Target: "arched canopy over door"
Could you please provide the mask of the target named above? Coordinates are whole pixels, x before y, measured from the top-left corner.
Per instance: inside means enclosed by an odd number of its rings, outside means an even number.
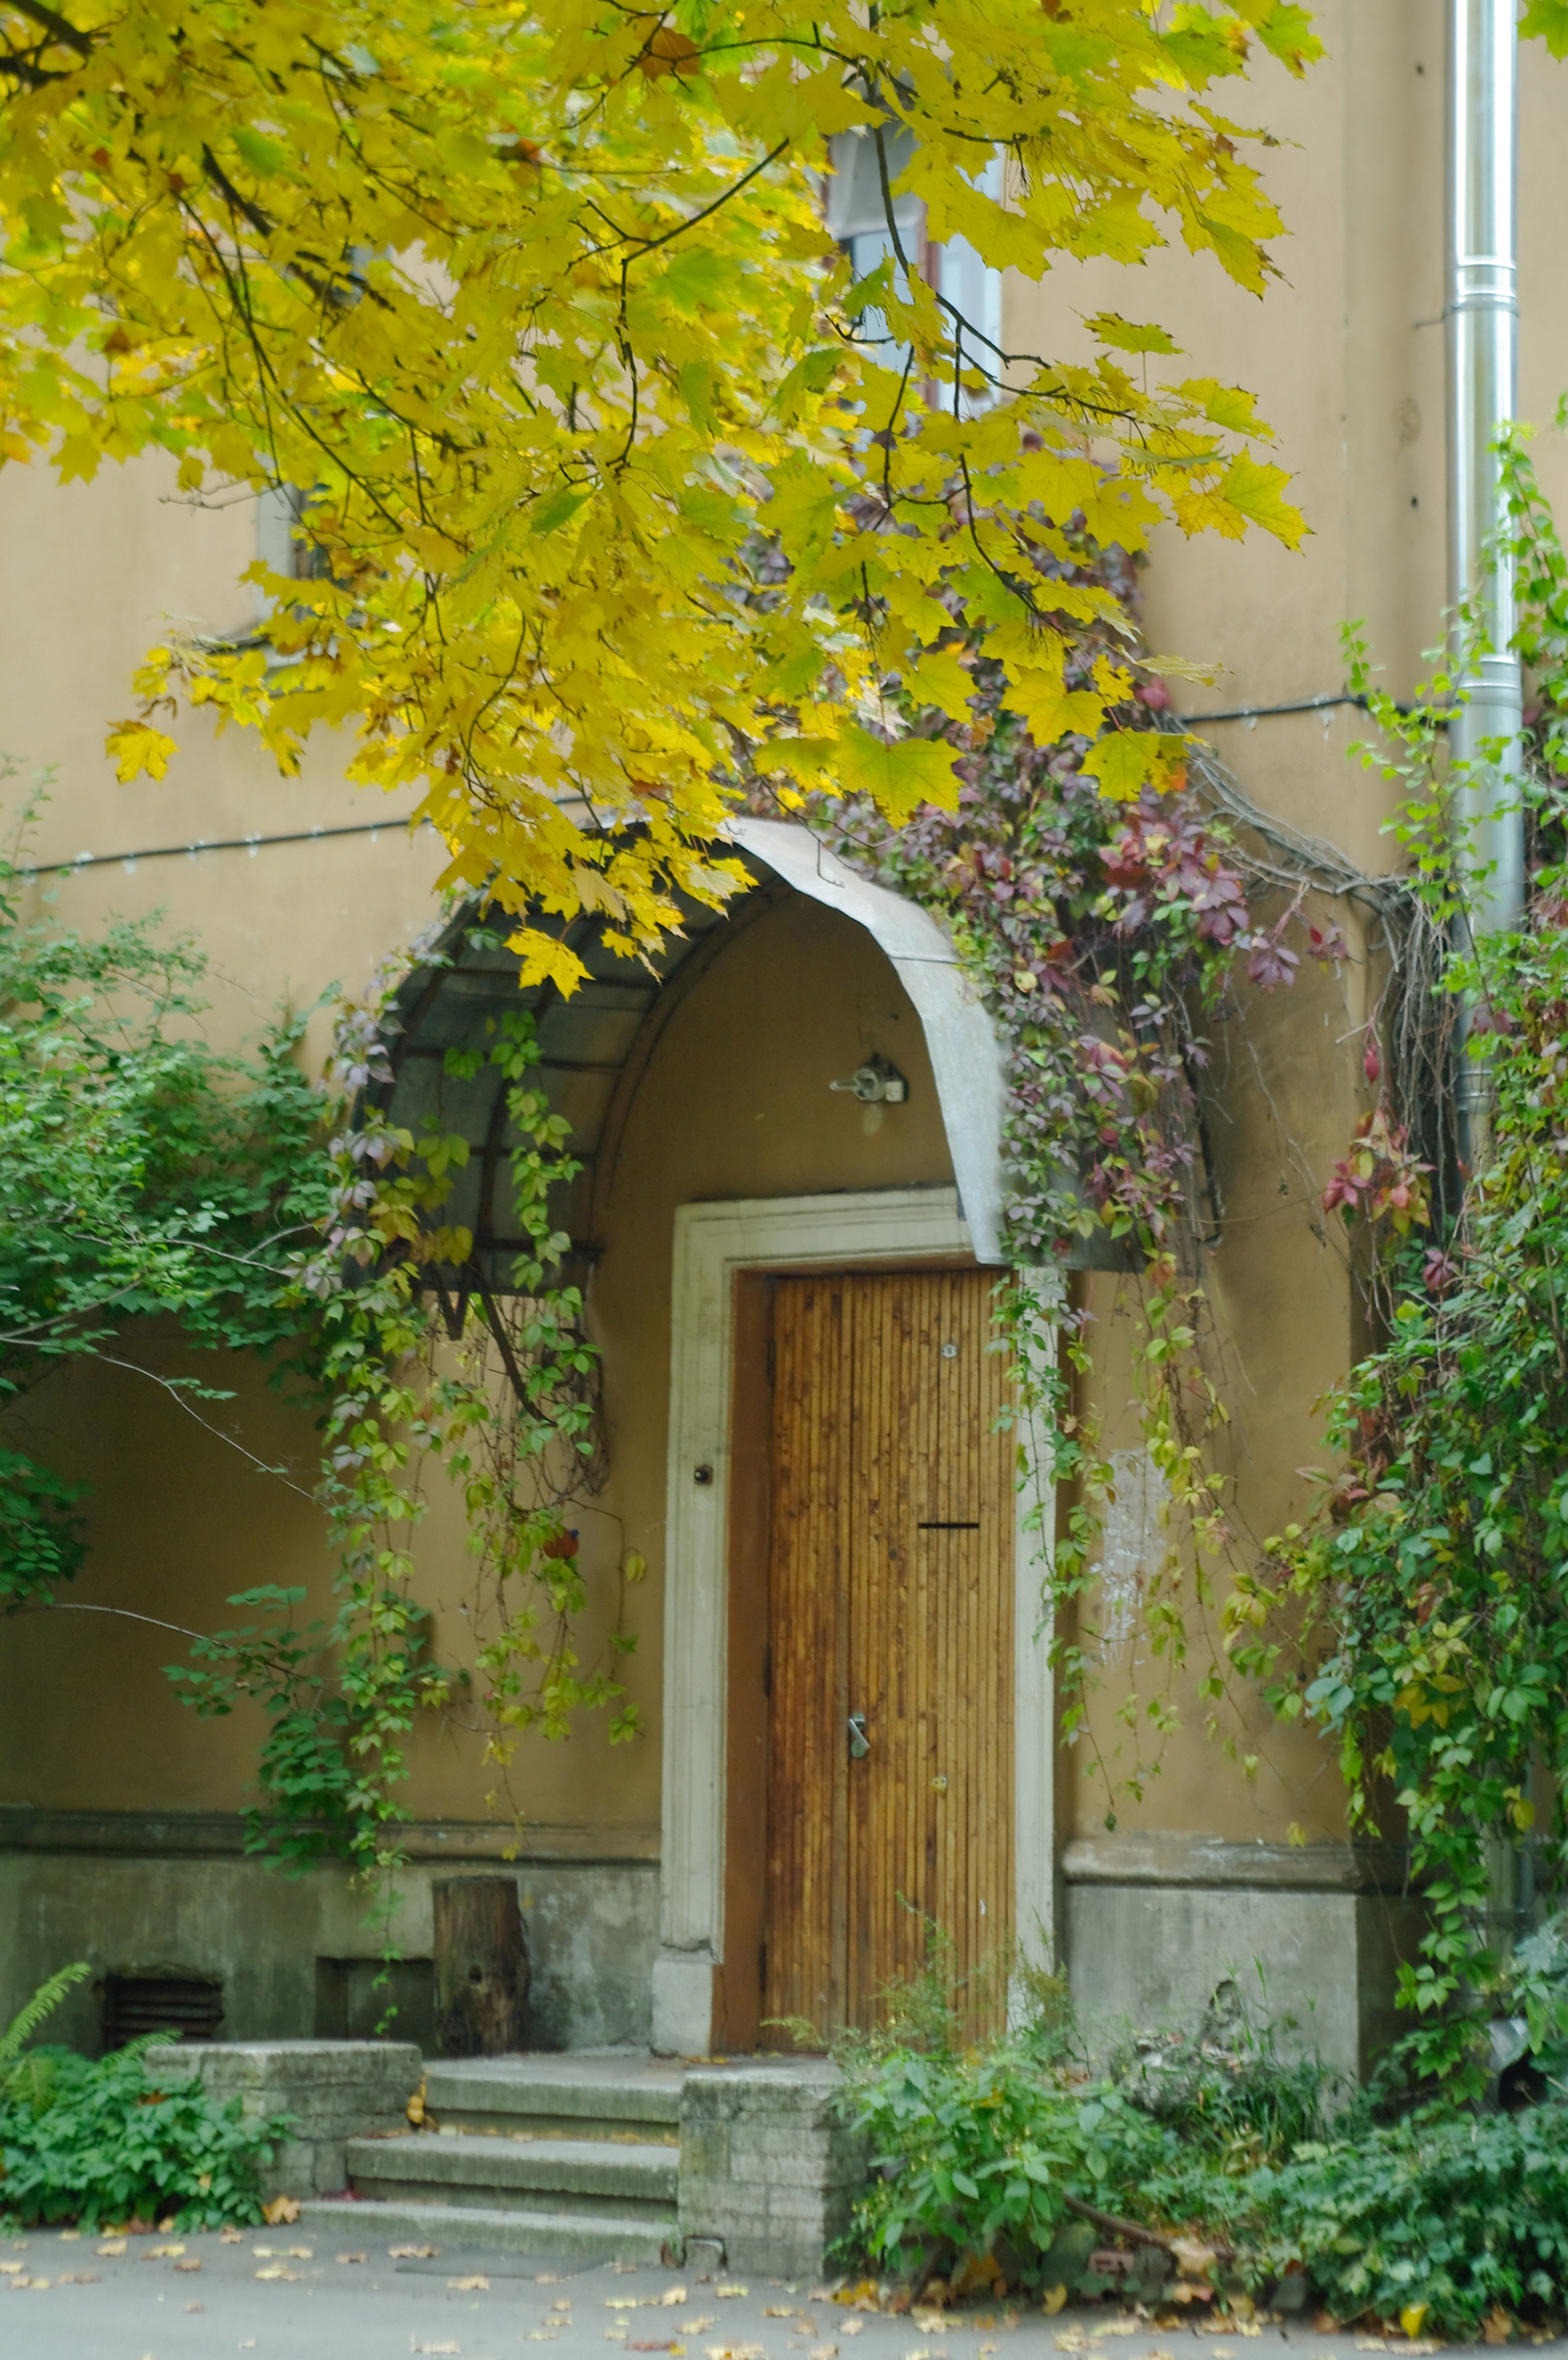
[[[605,942],[607,918],[595,913],[533,922],[562,938],[585,967],[587,977],[569,997],[550,983],[521,985],[518,959],[467,912],[448,929],[431,963],[411,974],[398,998],[390,1059],[394,1077],[374,1094],[392,1120],[414,1131],[462,1135],[471,1149],[441,1216],[474,1236],[473,1269],[444,1274],[457,1287],[476,1278],[494,1294],[511,1291],[513,1258],[523,1247],[511,1212],[510,1156],[515,1142],[508,1117],[506,1082],[487,1061],[470,1078],[448,1070],[449,1051],[487,1052],[502,1018],[521,1007],[536,1019],[543,1087],[571,1127],[570,1153],[583,1166],[554,1210],[579,1276],[597,1254],[600,1216],[635,1087],[668,1011],[735,932],[797,893],[815,899],[865,929],[886,953],[917,1011],[924,1032],[959,1195],[977,1260],[1002,1263],[1002,1132],[1005,1086],[1002,1052],[991,1022],[946,932],[927,912],[891,891],[863,880],[798,824],[735,817],[729,832],[755,883],[721,911],[683,900],[683,932],[668,937],[650,965],[625,959]]]

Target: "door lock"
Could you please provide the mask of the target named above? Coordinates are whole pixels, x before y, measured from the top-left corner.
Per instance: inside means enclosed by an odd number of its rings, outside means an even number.
[[[870,1752],[870,1742],[866,1734],[864,1713],[850,1714],[848,1720],[849,1742],[849,1751],[852,1759],[862,1759]]]

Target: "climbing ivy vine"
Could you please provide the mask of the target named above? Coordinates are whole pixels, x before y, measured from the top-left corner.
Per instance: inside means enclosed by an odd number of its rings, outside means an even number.
[[[1562,1991],[1546,2005],[1509,1955],[1513,1937],[1563,1896],[1568,1842],[1568,563],[1521,433],[1509,434],[1501,454],[1522,612],[1517,643],[1533,683],[1523,793],[1532,846],[1530,901],[1522,927],[1450,954],[1441,985],[1449,1005],[1469,1004],[1466,1051],[1485,1072],[1490,1136],[1446,1225],[1432,1213],[1433,1165],[1413,1155],[1393,1064],[1369,1044],[1369,1077],[1384,1083],[1381,1101],[1324,1197],[1373,1241],[1384,1339],[1333,1398],[1328,1437],[1337,1456],[1315,1514],[1272,1541],[1265,1561],[1240,1578],[1227,1609],[1236,1665],[1262,1682],[1281,1715],[1315,1721],[1336,1739],[1355,1826],[1373,1836],[1403,1820],[1429,1923],[1420,1955],[1403,1969],[1403,1997],[1418,2019],[1410,2049],[1420,2072],[1478,2071],[1477,2019],[1523,2003],[1534,2043],[1562,2046]],[[1403,837],[1416,891],[1431,922],[1450,929],[1463,910],[1462,838],[1448,806],[1454,780],[1441,758],[1443,722],[1458,691],[1450,666],[1409,713],[1372,694],[1387,746],[1384,774],[1404,791]]]
[[[596,1353],[584,1332],[580,1292],[555,1279],[566,1240],[550,1222],[550,1192],[578,1169],[565,1151],[567,1128],[540,1088],[532,1018],[520,1008],[502,1022],[486,1052],[448,1051],[448,1071],[470,1076],[485,1057],[501,1074],[515,1144],[511,1162],[514,1212],[522,1239],[506,1296],[453,1302],[440,1274],[469,1263],[472,1236],[443,1219],[453,1175],[468,1158],[465,1138],[398,1127],[377,1105],[373,1086],[391,1081],[388,1047],[403,970],[389,966],[365,1001],[341,1006],[328,1077],[326,1160],[332,1184],[317,1252],[295,1264],[288,1297],[318,1333],[324,1400],[322,1489],[335,1566],[331,1615],[301,1622],[306,1591],[261,1586],[230,1600],[262,1618],[200,1641],[171,1676],[203,1716],[227,1714],[241,1695],[259,1696],[269,1716],[250,1842],[298,1865],[328,1851],[347,1856],[390,1897],[387,1874],[402,1858],[403,1796],[412,1735],[422,1710],[438,1710],[474,1730],[496,1781],[489,1802],[511,1797],[507,1775],[523,1733],[563,1738],[580,1709],[607,1708],[611,1743],[632,1739],[641,1719],[612,1667],[634,1646],[618,1616],[601,1661],[582,1666],[574,1632],[588,1597],[568,1515],[595,1455]],[[416,1544],[437,1471],[459,1492],[473,1574],[462,1613],[476,1645],[470,1665],[439,1661],[415,1589]],[[618,1566],[621,1584],[641,1578],[642,1558],[627,1551]],[[423,943],[411,956],[426,968],[451,956]],[[468,938],[498,945],[474,923]]]
[[[1230,1541],[1210,1444],[1226,1413],[1204,1346],[1207,1305],[1196,1246],[1208,1225],[1200,1092],[1209,1054],[1208,1030],[1240,970],[1266,992],[1293,982],[1303,954],[1332,964],[1346,954],[1341,930],[1312,924],[1303,876],[1264,925],[1250,906],[1254,878],[1229,822],[1179,767],[1167,792],[1146,791],[1132,804],[1109,805],[1085,765],[1093,740],[1072,734],[1045,745],[1008,710],[1004,675],[956,615],[956,647],[976,681],[972,719],[959,723],[904,700],[904,724],[957,749],[957,809],[924,806],[901,828],[881,819],[870,799],[823,801],[810,815],[838,852],[882,883],[924,903],[947,922],[981,991],[1007,1057],[1006,1196],[1008,1272],[997,1315],[1019,1368],[1019,1434],[1022,1481],[1054,1503],[1056,1530],[1040,1532],[1038,1561],[1065,1738],[1083,1738],[1096,1761],[1111,1822],[1120,1795],[1141,1796],[1173,1722],[1175,1676],[1188,1664],[1198,1598],[1217,1610],[1201,1694],[1217,1706],[1230,1685],[1211,1572]],[[1112,1760],[1089,1712],[1102,1675],[1098,1630],[1098,1550],[1103,1508],[1116,1479],[1085,1398],[1091,1369],[1085,1311],[1067,1302],[1062,1266],[1079,1248],[1085,1258],[1123,1272],[1140,1313],[1132,1352],[1140,1426],[1168,1497],[1167,1569],[1141,1600],[1150,1644],[1166,1675],[1160,1694],[1128,1695]],[[1098,546],[1075,516],[1057,545],[1033,549],[1034,565],[1065,601],[1089,584],[1114,601],[1122,663],[1137,642],[1137,570],[1127,552]],[[1113,722],[1125,732],[1169,729],[1169,691],[1144,664]],[[1068,668],[1089,677],[1102,656],[1100,636],[1085,633]]]

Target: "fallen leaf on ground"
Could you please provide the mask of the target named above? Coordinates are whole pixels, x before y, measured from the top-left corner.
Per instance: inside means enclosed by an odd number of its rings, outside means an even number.
[[[1067,2352],[1083,2352],[1088,2348],[1087,2339],[1080,2331],[1073,2329],[1055,2336],[1054,2340],[1056,2349]]]
[[[256,2338],[253,2336],[242,2339],[236,2347],[241,2350],[254,2350],[256,2346]]]
[[[52,2283],[48,2278],[24,2278],[14,2282],[14,2290],[49,2290]]]
[[[1090,2333],[1093,2337],[1129,2335],[1140,2331],[1141,2324],[1136,2318],[1119,2317],[1097,2325]]]
[[[676,2355],[684,2354],[685,2346],[681,2341],[649,2339],[629,2342],[626,2348],[631,2351],[646,2352],[663,2352]]]
[[[87,2285],[101,2283],[100,2274],[83,2272],[63,2275],[56,2282],[58,2286],[74,2285]]]
[[[837,2360],[838,2348],[836,2344],[821,2343],[811,2347],[807,2360]]]
[[[983,2342],[977,2347],[980,2355],[988,2356],[995,2355],[1001,2347],[994,2343]]]
[[[58,2234],[60,2241],[76,2241],[81,2237],[82,2232],[78,2229],[63,2229]]]
[[[744,2298],[750,2293],[747,2286],[737,2284],[719,2284],[713,2289],[715,2298]],[[684,2294],[681,2299],[685,2299]]]
[[[606,2298],[606,2306],[615,2310],[628,2310],[640,2307],[641,2298],[634,2296]]]
[[[12,2276],[24,2273],[26,2269],[25,2263],[17,2261],[0,2262],[0,2273]],[[117,2248],[99,2248],[100,2252],[111,2250],[124,2251],[124,2245],[122,2241]]]
[[[411,2352],[417,2354],[428,2354],[449,2355],[461,2353],[461,2346],[454,2340],[426,2343],[411,2340]]]
[[[290,2224],[299,2219],[301,2208],[299,2200],[291,2195],[280,2194],[264,2206],[264,2219],[270,2227]]]
[[[439,2249],[427,2244],[403,2244],[394,2246],[388,2249],[388,2257],[394,2259],[416,2258],[439,2258]]]
[[[706,2333],[715,2324],[713,2315],[700,2315],[695,2317],[674,2323],[679,2332],[685,2335],[696,2335]]]
[[[707,2360],[766,2360],[765,2347],[753,2343],[713,2344],[706,2347]]]
[[[660,2307],[673,2307],[685,2303],[689,2298],[686,2286],[677,2286],[666,2289],[655,2299]]]
[[[853,2317],[843,2323],[840,2331],[841,2335],[848,2336],[858,2335],[863,2332],[864,2322],[862,2318]]]
[[[556,2340],[555,2330],[537,2329],[528,2333],[528,2340]]]
[[[1213,2348],[1213,2360],[1234,2360],[1234,2354],[1228,2347],[1217,2344]]]
[[[220,2240],[227,2245],[244,2242],[242,2232],[230,2226],[224,2226],[220,2232]]]
[[[168,2243],[149,2247],[140,2259],[175,2258],[184,2254],[186,2249],[183,2243]]]
[[[906,2352],[903,2356],[903,2360],[947,2360],[945,2346],[921,2346]]]
[[[125,2254],[129,2241],[122,2237],[98,2244],[95,2249],[97,2255],[105,2257],[115,2257]]]
[[[255,2272],[256,2279],[260,2281],[283,2281],[291,2283],[300,2283],[303,2274],[291,2271],[285,2264],[275,2263]]]
[[[199,2272],[203,2266],[200,2257],[191,2257],[174,2262],[175,2271],[182,2273],[190,2273]]]
[[[368,2260],[368,2254],[363,2251],[338,2253],[336,2260],[339,2265],[365,2264]]]
[[[794,2305],[777,2306],[771,2305],[764,2305],[764,2317],[793,2318],[799,2315]]]
[[[468,2291],[475,2290],[489,2290],[490,2283],[489,2278],[481,2274],[448,2281],[449,2290]]]
[[[205,2306],[202,2302],[193,2300],[184,2304],[184,2309],[187,2314],[200,2313],[205,2312]]]

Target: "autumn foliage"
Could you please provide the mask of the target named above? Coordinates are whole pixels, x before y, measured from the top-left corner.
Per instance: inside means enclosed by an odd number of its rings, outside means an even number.
[[[1070,689],[1062,665],[1086,628],[1121,621],[1095,587],[1044,589],[1029,554],[1073,515],[1100,543],[1137,550],[1159,521],[1237,537],[1255,524],[1294,544],[1302,528],[1250,400],[1186,361],[1166,330],[1102,314],[1080,360],[1001,346],[930,284],[897,225],[899,195],[918,197],[930,240],[965,239],[986,265],[1039,278],[1060,256],[1136,263],[1173,237],[1261,294],[1279,222],[1252,162],[1261,135],[1214,110],[1213,94],[1264,51],[1298,74],[1317,51],[1304,11],[1273,0],[1155,9],[1139,0],[899,0],[870,12],[854,0],[679,0],[676,6],[366,0],[0,0],[0,452],[13,463],[42,453],[67,480],[144,452],[164,453],[194,501],[267,490],[295,502],[302,564],[260,579],[274,601],[265,640],[171,642],[152,652],[113,745],[123,777],[167,764],[171,695],[257,728],[286,767],[315,728],[346,730],[357,779],[417,792],[451,847],[454,883],[488,883],[511,910],[608,909],[629,952],[672,923],[671,884],[718,900],[731,882],[713,842],[749,763],[789,799],[812,786],[871,795],[890,816],[956,795],[951,750],[902,729],[888,685],[967,724],[976,647],[1005,667],[1009,703],[1041,744],[1081,731],[1102,793],[1132,801],[1179,776],[1180,740],[1106,724],[1129,680],[1114,651]],[[856,135],[875,152],[892,249],[860,277],[826,231],[820,182]],[[574,981],[570,952],[523,929],[534,971]]]

